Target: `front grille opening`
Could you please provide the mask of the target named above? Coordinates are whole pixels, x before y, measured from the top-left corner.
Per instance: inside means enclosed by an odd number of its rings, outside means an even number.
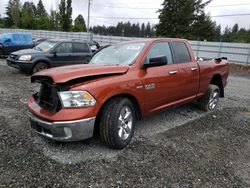
[[[60,90],[54,85],[47,84],[43,83],[45,84],[41,84],[40,90],[38,93],[34,95],[36,101],[39,105],[40,106],[45,109],[52,112],[56,112],[60,111],[62,107],[59,97],[57,93]]]
[[[12,55],[11,53],[10,58],[17,60],[18,58],[18,56],[13,54]]]

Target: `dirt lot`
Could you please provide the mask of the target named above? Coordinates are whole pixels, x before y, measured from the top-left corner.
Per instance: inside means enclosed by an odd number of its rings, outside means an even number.
[[[0,187],[53,187],[156,187],[250,187],[250,73],[235,73],[231,75],[225,92],[226,98],[221,99],[219,109],[212,113],[205,113],[197,108],[194,104],[190,104],[175,108],[147,118],[137,123],[136,134],[131,145],[122,151],[110,150],[100,143],[99,139],[95,138],[89,143],[84,142],[70,143],[56,143],[41,137],[31,132],[27,115],[26,101],[29,96],[36,91],[36,85],[31,85],[29,76],[25,75],[14,69],[7,66],[5,60],[1,58],[0,63],[0,147],[1,151],[0,162]]]

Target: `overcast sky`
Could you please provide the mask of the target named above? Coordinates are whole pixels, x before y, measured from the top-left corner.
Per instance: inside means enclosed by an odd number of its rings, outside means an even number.
[[[118,1],[110,0],[91,0],[91,16],[90,25],[116,25],[118,21],[122,21],[139,22],[150,22],[154,24],[158,23],[158,19],[122,19],[102,18],[105,17],[110,17],[143,18],[158,18],[158,13],[156,13],[157,9],[161,8],[161,4],[164,0],[116,0]],[[250,14],[250,0],[239,0],[235,1],[221,0],[213,0],[211,4],[206,8],[206,12],[210,14],[217,23],[222,25],[224,29],[227,25],[232,26],[236,23],[238,23],[240,27],[250,28],[250,16],[219,17],[213,17],[214,16],[222,15],[241,14]],[[78,14],[82,14],[87,22],[87,8],[88,0],[72,0],[73,14],[74,19]],[[56,9],[60,0],[43,0],[46,9],[49,11],[51,8]],[[0,0],[0,14],[4,15],[5,10],[8,0]],[[38,0],[29,0],[37,4]],[[25,2],[25,0],[21,0],[21,2]]]

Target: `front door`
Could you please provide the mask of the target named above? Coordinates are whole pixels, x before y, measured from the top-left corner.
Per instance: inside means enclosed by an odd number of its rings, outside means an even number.
[[[64,42],[60,44],[55,48],[55,52],[54,54],[51,58],[52,62],[52,66],[63,66],[73,64],[72,62],[74,61],[72,55],[72,43],[70,42]]]
[[[169,104],[177,100],[178,98],[179,82],[178,84],[179,75],[178,70],[178,66],[173,63],[173,59],[169,43],[167,42],[160,42],[153,45],[149,51],[145,60],[147,62],[151,58],[162,56],[166,56],[168,61],[166,65],[156,67],[152,67],[142,70],[142,78],[144,86],[145,92],[145,106],[148,113],[153,112],[159,110]]]

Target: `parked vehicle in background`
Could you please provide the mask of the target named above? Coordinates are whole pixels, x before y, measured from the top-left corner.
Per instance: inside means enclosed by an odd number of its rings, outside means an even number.
[[[46,38],[33,38],[34,47],[35,46],[36,46],[41,43],[47,40]]]
[[[101,47],[99,43],[95,41],[89,41],[89,45],[91,49],[92,53],[94,53],[100,49]]]
[[[31,96],[28,102],[28,106],[30,113],[30,119],[32,128],[38,133],[53,140],[62,141],[74,141],[86,139],[92,137],[94,129],[99,130],[101,139],[104,143],[113,148],[124,148],[131,142],[135,128],[135,121],[143,117],[174,106],[194,101],[198,101],[200,108],[206,111],[211,111],[215,109],[218,103],[220,97],[224,97],[224,88],[226,85],[229,72],[228,61],[224,58],[220,58],[207,61],[197,62],[190,46],[186,40],[176,39],[146,39],[139,41],[132,41],[108,47],[99,52],[93,57],[88,65],[83,65],[67,66],[59,68],[55,68],[37,73],[31,77],[31,82],[36,82],[41,84],[40,91]]]
[[[112,45],[106,45],[104,46],[100,46],[97,50],[93,52],[93,54],[92,59],[94,55],[98,53],[102,50]]]
[[[75,41],[67,40],[48,40],[41,43],[32,49],[21,50],[12,53],[7,59],[7,64],[12,67],[19,69],[30,74],[38,72],[42,70],[47,69],[53,67],[69,65],[78,64],[86,64],[91,59],[92,53],[88,42]]]
[[[0,56],[3,55],[8,55],[13,52],[16,51],[23,49],[33,48],[34,46],[34,44],[32,40],[32,36],[30,34],[22,33],[8,33],[4,34],[1,34],[0,37]]]

